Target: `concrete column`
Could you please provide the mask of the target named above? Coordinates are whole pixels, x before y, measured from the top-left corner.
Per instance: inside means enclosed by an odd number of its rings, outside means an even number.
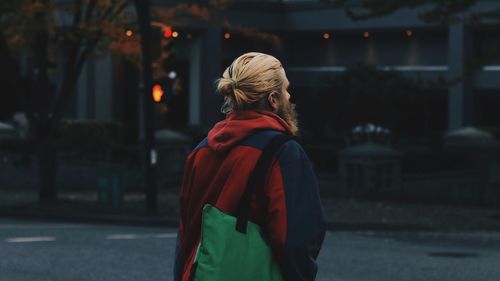
[[[95,74],[95,65],[93,60],[89,59],[85,64],[82,70],[77,86],[77,100],[76,117],[79,119],[90,119],[94,117],[95,113]]]
[[[448,47],[448,56],[449,74],[448,79],[451,81],[458,81],[449,88],[448,108],[449,112],[448,125],[449,130],[457,129],[466,126],[472,125],[474,105],[473,104],[473,83],[471,75],[465,77],[465,63],[470,56],[471,52],[471,44],[472,40],[470,30],[461,23],[453,25],[449,28]]]
[[[193,40],[190,52],[190,82],[189,105],[189,125],[194,126],[200,126],[206,129],[210,128],[213,124],[221,118],[220,108],[223,100],[221,96],[216,94],[215,89],[216,89],[214,81],[222,75],[221,63],[222,33],[220,28],[216,27],[209,27],[203,31],[203,33]]]
[[[201,80],[202,74],[201,70],[202,46],[202,38],[196,37],[193,41],[190,47],[189,78],[189,113],[188,124],[191,126],[197,126],[201,125]]]
[[[76,118],[79,119],[87,119],[87,94],[88,90],[87,77],[88,77],[87,64],[85,64],[84,68],[83,68],[81,73],[77,84],[76,95],[77,95],[76,100]]]
[[[112,99],[113,95],[112,78],[113,71],[112,62],[112,56],[107,56],[95,62],[95,101],[94,105],[95,109],[95,119],[102,120],[113,120],[113,103]]]
[[[220,112],[221,104],[222,106],[223,97],[215,92],[216,88],[215,81],[217,78],[221,77],[222,73],[221,61],[222,59],[222,32],[220,28],[216,27],[210,27],[204,32],[203,37],[201,56],[201,87],[200,91],[201,95],[201,105],[200,110],[201,126],[208,129],[217,121],[224,117]]]

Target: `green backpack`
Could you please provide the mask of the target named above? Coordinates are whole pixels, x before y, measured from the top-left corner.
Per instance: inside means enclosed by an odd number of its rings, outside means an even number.
[[[273,157],[282,145],[293,137],[289,135],[279,134],[271,139],[263,151],[248,181],[247,186],[235,212],[236,216],[232,216],[221,211],[211,204],[207,204],[203,207],[200,243],[195,258],[195,281],[283,281],[280,269],[274,260],[273,255],[260,226],[248,220],[250,201],[253,190],[256,186],[262,186]]]

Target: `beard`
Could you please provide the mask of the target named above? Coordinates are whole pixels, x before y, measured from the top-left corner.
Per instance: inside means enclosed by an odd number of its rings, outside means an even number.
[[[287,101],[281,104],[283,105],[278,109],[277,114],[279,116],[289,124],[290,130],[293,135],[297,136],[299,131],[297,114],[296,109],[296,105],[291,103]]]

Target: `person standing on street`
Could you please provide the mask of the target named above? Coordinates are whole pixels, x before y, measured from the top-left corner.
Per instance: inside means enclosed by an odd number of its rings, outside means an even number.
[[[250,175],[257,161],[268,141],[278,134],[297,135],[299,130],[294,104],[290,103],[289,83],[282,65],[275,57],[266,54],[251,52],[236,58],[217,82],[217,91],[224,96],[224,104],[222,110],[226,115],[225,120],[219,122],[209,131],[208,135],[189,155],[186,161],[183,181],[180,197],[180,223],[175,260],[174,277],[176,281],[184,281],[195,280],[196,270],[195,259],[201,235],[202,212],[205,204],[210,204],[226,213],[234,213]],[[265,177],[264,186],[257,188],[251,198],[249,220],[261,226],[272,253],[274,259],[279,266],[284,281],[306,281],[315,280],[317,270],[316,259],[319,253],[325,234],[325,224],[315,175],[310,162],[304,150],[296,140],[290,140],[284,143],[277,153]]]

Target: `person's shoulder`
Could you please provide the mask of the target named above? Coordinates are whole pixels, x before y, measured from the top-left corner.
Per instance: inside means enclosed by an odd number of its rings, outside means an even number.
[[[295,165],[309,164],[312,165],[311,161],[308,155],[301,142],[300,138],[294,137],[289,140],[284,144],[279,152],[279,160],[280,164]]]
[[[284,133],[279,131],[273,130],[261,130],[263,131],[258,131],[242,141],[239,145],[248,146],[260,149],[261,151],[268,144],[271,139],[279,135],[284,135]]]
[[[207,147],[208,147],[208,137],[206,137],[191,151],[194,152],[202,148]]]
[[[312,163],[309,158],[306,152],[300,143],[299,139],[291,139],[286,142],[282,147],[278,154],[277,164],[280,166],[282,173],[286,174],[287,177],[293,175],[298,174],[309,173],[307,171],[311,171]]]
[[[188,161],[191,161],[196,158],[196,156],[200,150],[210,147],[208,145],[208,138],[206,137],[201,141],[188,153],[187,158]]]
[[[302,146],[297,138],[290,138],[290,139],[286,141],[283,145],[282,149],[282,153],[292,155],[300,155],[305,153],[305,152]]]

